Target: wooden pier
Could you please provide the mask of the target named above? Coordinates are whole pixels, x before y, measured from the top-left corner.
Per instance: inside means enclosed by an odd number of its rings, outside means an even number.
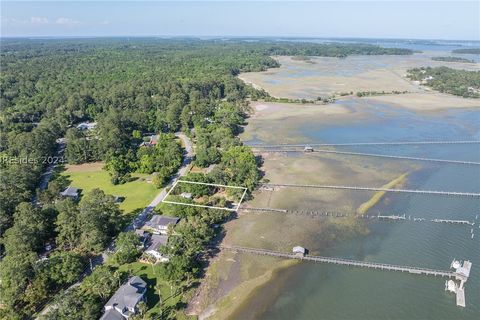
[[[266,187],[279,187],[302,188],[307,188],[330,189],[345,190],[368,191],[382,191],[386,192],[407,193],[417,194],[432,195],[458,196],[473,197],[480,197],[480,193],[464,192],[443,191],[423,190],[399,189],[379,188],[373,187],[353,186],[331,185],[319,185],[297,184],[282,184],[268,183],[263,185]]]
[[[307,154],[313,153],[325,153],[345,155],[363,156],[384,158],[404,160],[410,160],[431,162],[446,163],[458,164],[469,165],[480,165],[480,162],[467,161],[459,160],[441,159],[417,157],[393,155],[377,154],[369,153],[351,152],[330,150],[320,149],[311,150],[307,153],[302,150],[298,149],[270,149],[258,151],[253,150],[254,153],[303,153]]]
[[[445,144],[449,145],[462,144],[480,144],[480,140],[452,140],[450,141],[410,141],[388,142],[361,142],[339,143],[314,143],[292,144],[274,144],[270,145],[264,144],[250,144],[249,146],[253,148],[272,148],[295,147],[300,147],[302,148],[308,145],[309,146],[370,146],[393,145],[440,145]]]
[[[349,266],[360,267],[364,268],[391,271],[404,272],[412,274],[444,277],[449,278],[466,281],[466,277],[464,275],[451,271],[438,270],[425,268],[378,263],[337,258],[311,255],[306,255],[302,256],[297,254],[281,252],[269,250],[236,246],[229,246],[223,245],[219,248],[226,250],[245,253],[277,257],[291,259],[297,259],[315,262]]]

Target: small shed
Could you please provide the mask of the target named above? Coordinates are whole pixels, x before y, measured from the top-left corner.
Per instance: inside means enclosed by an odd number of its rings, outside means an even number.
[[[181,197],[186,199],[190,199],[192,198],[192,194],[190,193],[184,192],[180,194]]]
[[[314,150],[312,146],[306,145],[304,148],[304,152],[313,152]]]
[[[303,257],[306,253],[306,249],[304,247],[298,246],[294,246],[296,247],[293,247],[292,251],[295,255]]]
[[[69,186],[64,191],[59,194],[64,197],[69,197],[75,199],[77,199],[79,195],[79,191],[78,188],[73,187]]]

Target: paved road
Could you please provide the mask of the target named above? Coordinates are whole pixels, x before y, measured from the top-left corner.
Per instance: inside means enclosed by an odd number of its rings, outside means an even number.
[[[190,140],[185,134],[181,133],[174,134],[183,142],[186,151],[183,158],[181,166],[176,174],[171,179],[167,186],[163,188],[151,202],[123,231],[130,231],[142,227],[148,216],[153,210],[165,197],[167,193],[167,189],[173,185],[177,180],[188,172],[189,166],[193,158],[194,154],[193,148]],[[87,275],[91,274],[91,269],[103,264],[108,257],[108,254],[114,252],[114,242],[112,242],[102,254],[92,258],[89,265],[81,275],[79,280],[66,289],[66,291],[79,285]],[[40,312],[40,316],[45,314],[54,306],[48,305]]]
[[[186,151],[183,158],[181,166],[176,174],[172,177],[170,181],[151,202],[134,220],[130,225],[126,227],[125,231],[134,230],[143,226],[149,213],[151,213],[156,206],[164,199],[167,193],[167,189],[171,187],[179,178],[183,176],[188,172],[189,166],[193,158],[194,154],[192,145],[190,140],[185,134],[181,133],[177,133],[176,136],[181,139],[184,145]]]
[[[57,140],[57,150],[55,156],[56,157],[53,157],[52,161],[47,167],[46,171],[41,175],[41,179],[38,188],[40,191],[44,191],[48,188],[48,184],[56,167],[60,162],[61,164],[63,160],[64,151],[66,146],[65,139],[62,138]],[[37,199],[36,193],[33,197],[32,202],[35,205],[37,205]]]

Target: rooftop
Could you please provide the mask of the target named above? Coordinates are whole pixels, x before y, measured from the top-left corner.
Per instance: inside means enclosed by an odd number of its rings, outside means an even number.
[[[119,312],[114,308],[107,310],[102,316],[100,319],[101,320],[125,320],[125,317]]]
[[[69,186],[64,191],[60,193],[62,196],[75,197],[77,197],[79,192],[78,188],[73,187]]]
[[[159,235],[155,234],[151,236],[151,237],[148,248],[145,250],[150,251],[150,250],[155,251],[159,251],[160,247],[164,246],[167,244],[168,240],[168,236],[166,235]]]
[[[165,228],[169,226],[167,225],[173,224],[171,225],[176,225],[180,219],[181,218],[176,217],[172,217],[160,215],[153,215],[153,216],[150,220],[146,222],[146,226],[154,228],[163,227]]]
[[[105,308],[110,307],[120,310],[133,309],[143,297],[146,291],[146,282],[138,276],[135,276],[130,278],[127,282],[120,287],[110,299],[105,306]],[[114,316],[114,314],[111,315]]]

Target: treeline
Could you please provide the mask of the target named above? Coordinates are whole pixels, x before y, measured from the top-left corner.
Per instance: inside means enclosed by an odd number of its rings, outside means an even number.
[[[474,61],[473,60],[459,57],[452,56],[448,56],[444,57],[440,56],[441,57],[432,57],[431,59],[434,61],[452,62],[469,63],[474,63]]]
[[[480,48],[461,48],[463,49],[458,49],[452,50],[452,53],[465,54],[480,54]]]
[[[340,57],[345,57],[351,55],[406,55],[413,54],[413,51],[409,49],[397,48],[388,48],[367,44],[345,44],[337,43],[319,44],[311,43],[284,42],[280,43],[263,44],[263,49],[266,54],[274,56],[276,55],[303,56],[317,56]]]
[[[118,232],[123,224],[120,211],[112,196],[106,195],[100,189],[94,189],[89,193],[78,203],[69,199],[62,200],[56,191],[49,197],[42,197],[45,205],[41,208],[25,202],[17,206],[13,215],[13,226],[6,230],[1,240],[5,253],[0,265],[0,293],[1,299],[0,318],[5,319],[19,319],[28,318],[34,313],[60,288],[75,282],[88,267],[88,259],[101,252],[104,248]],[[40,254],[45,251],[46,246],[57,246],[48,258]],[[55,182],[48,189],[56,189]]]
[[[425,68],[417,68],[408,70],[408,77],[413,80],[422,82],[427,86],[438,91],[468,98],[480,98],[480,71],[471,71],[454,69],[442,66],[433,68],[429,67]]]
[[[268,94],[246,85],[235,76],[241,72],[262,71],[279,65],[270,54],[342,56],[352,54],[406,54],[410,52],[363,45],[322,45],[307,43],[220,41],[145,39],[34,40],[1,39],[0,88],[0,238],[0,313],[2,318],[29,318],[55,292],[76,279],[86,258],[104,249],[123,223],[113,198],[97,190],[92,194],[84,195],[79,204],[60,200],[59,193],[68,184],[60,178],[51,182],[45,192],[40,193],[35,207],[30,204],[47,163],[44,159],[55,154],[57,138],[65,137],[67,142],[66,157],[71,164],[103,160],[114,184],[127,182],[132,172],[155,173],[157,186],[162,186],[181,163],[181,149],[172,133],[182,131],[194,139],[197,149],[196,164],[202,167],[215,166],[208,176],[212,181],[245,186],[252,191],[260,178],[257,161],[249,149],[242,146],[237,136],[249,111],[247,99],[268,98]],[[80,288],[74,290],[78,295],[61,301],[71,301],[70,309],[78,308],[87,315],[99,311],[99,307],[114,288],[104,289],[93,281],[83,282]],[[66,255],[66,276],[56,280],[50,261],[57,255]],[[156,145],[140,147],[146,133],[160,134]],[[79,131],[75,126],[82,121],[98,122],[93,131]],[[56,247],[46,260],[40,256],[50,242]],[[69,319],[66,309],[59,308],[55,319]],[[95,300],[95,304],[84,306],[82,298]],[[211,222],[200,225],[210,234]],[[193,222],[202,219],[200,213],[191,218]]]

